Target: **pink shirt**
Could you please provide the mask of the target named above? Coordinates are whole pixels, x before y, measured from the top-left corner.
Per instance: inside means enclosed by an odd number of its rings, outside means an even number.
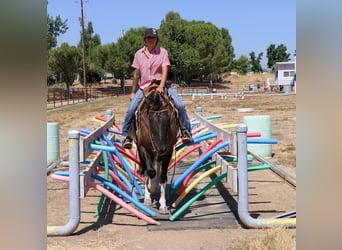
[[[140,84],[140,88],[143,89],[149,86],[153,79],[161,80],[162,76],[162,66],[171,66],[169,59],[167,50],[158,46],[156,46],[151,53],[149,57],[145,51],[145,47],[138,50],[135,55],[133,62],[131,66],[136,69],[140,70],[140,77],[141,75]]]

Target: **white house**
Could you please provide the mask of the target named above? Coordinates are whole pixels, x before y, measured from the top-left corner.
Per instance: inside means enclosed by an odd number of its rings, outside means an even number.
[[[275,76],[275,81],[274,81],[276,85],[291,85],[296,72],[296,62],[276,62],[272,67],[273,70],[274,68]]]

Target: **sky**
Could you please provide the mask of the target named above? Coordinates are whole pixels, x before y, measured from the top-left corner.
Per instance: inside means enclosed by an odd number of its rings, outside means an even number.
[[[169,11],[178,12],[181,18],[190,21],[194,20],[209,22],[213,24],[218,28],[226,28],[232,38],[232,42],[236,59],[242,55],[248,56],[250,52],[254,51],[257,55],[263,51],[263,57],[261,63],[263,67],[267,67],[267,49],[270,44],[278,45],[282,44],[287,47],[287,53],[291,54],[290,60],[294,61],[294,54],[296,50],[296,0],[288,0],[284,1],[276,0],[212,0],[208,1],[190,0],[184,0],[160,1],[149,2],[138,0],[123,1],[109,0],[83,0],[84,23],[86,28],[87,22],[92,22],[94,33],[99,35],[101,40],[101,44],[106,44],[114,42],[130,28],[149,27],[159,28],[161,22]],[[80,40],[80,36],[81,28],[79,20],[81,15],[80,0],[48,0],[47,13],[54,18],[59,14],[62,20],[67,20],[67,25],[69,28],[66,33],[58,37],[58,46],[65,41],[70,45],[77,45]]]

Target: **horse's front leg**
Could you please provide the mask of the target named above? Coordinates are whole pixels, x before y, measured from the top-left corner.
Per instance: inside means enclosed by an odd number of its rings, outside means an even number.
[[[150,188],[151,184],[151,180],[150,175],[148,175],[150,168],[151,170],[152,161],[150,156],[146,151],[145,147],[141,146],[139,146],[138,149],[139,156],[142,166],[141,170],[141,174],[144,174],[146,178],[145,188],[144,197],[144,204],[148,206],[152,206],[152,202],[151,193],[153,193]]]
[[[153,202],[152,199],[151,194],[155,194],[158,192],[159,172],[154,170],[159,168],[156,161],[150,162],[148,162],[147,167],[147,179],[148,181],[145,186],[145,195],[144,204],[150,206],[152,206]],[[151,164],[155,164],[155,166],[154,166]]]
[[[167,176],[167,170],[168,164],[165,164],[169,162],[168,161],[164,161],[166,162],[163,162],[163,167],[162,165],[160,180],[161,192],[159,201],[160,205],[159,212],[162,214],[168,214],[169,212],[168,208],[166,204],[166,194]]]
[[[162,214],[168,214],[169,212],[168,208],[166,204],[166,182],[162,183],[161,184],[161,193],[159,202],[160,204],[159,212]]]
[[[152,206],[152,200],[150,191],[148,186],[149,186],[150,179],[147,176],[145,186],[144,203],[144,205],[148,206]]]

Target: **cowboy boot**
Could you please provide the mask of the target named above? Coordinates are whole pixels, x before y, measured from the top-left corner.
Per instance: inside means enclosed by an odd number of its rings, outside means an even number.
[[[182,142],[185,144],[187,144],[191,142],[192,140],[192,136],[190,132],[185,128],[182,128],[181,130],[181,134]]]

